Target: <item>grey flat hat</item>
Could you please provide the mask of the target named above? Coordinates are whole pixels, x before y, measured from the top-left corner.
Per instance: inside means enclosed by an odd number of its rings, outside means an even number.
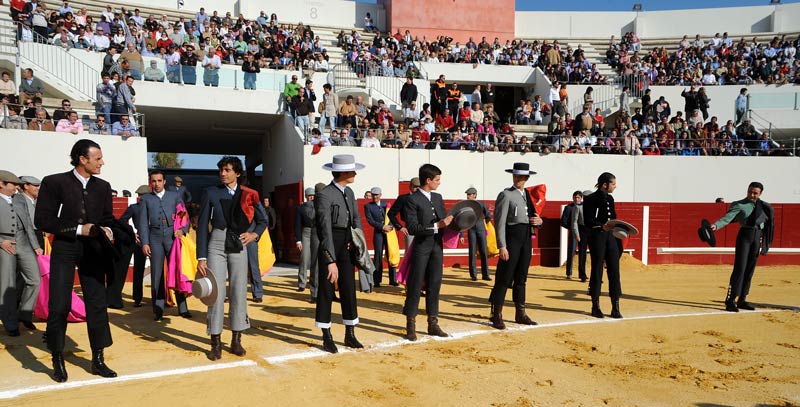
[[[327,163],[322,166],[322,169],[329,171],[342,172],[352,171],[356,171],[365,168],[365,165],[360,163],[356,163],[353,155],[347,154],[333,156],[332,163]]]
[[[465,194],[477,194],[477,192],[476,188],[472,187],[469,187],[465,192]]]
[[[207,276],[194,280],[192,284],[192,294],[207,306],[213,305],[216,301],[219,291],[216,278],[211,270],[207,268]]]
[[[22,184],[30,184],[36,186],[40,186],[41,182],[38,178],[31,176],[23,176],[18,178],[24,183]]]
[[[19,185],[23,183],[22,182],[17,176],[10,172],[5,170],[0,170],[0,181]]]
[[[315,189],[311,187],[307,187],[309,188],[305,188],[304,193],[305,196],[314,196],[315,194]]]
[[[150,193],[150,187],[147,185],[141,185],[136,189],[135,193],[140,195],[144,195]]]
[[[381,195],[382,193],[382,191],[380,187],[374,187],[369,191],[374,195]]]

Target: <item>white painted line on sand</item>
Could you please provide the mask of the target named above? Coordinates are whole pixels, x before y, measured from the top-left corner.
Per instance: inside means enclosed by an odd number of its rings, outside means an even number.
[[[596,318],[565,321],[532,325],[523,325],[511,326],[504,330],[490,329],[481,329],[451,333],[451,337],[444,337],[420,336],[417,341],[412,342],[405,339],[377,343],[372,345],[368,345],[363,352],[380,351],[400,346],[419,344],[434,341],[447,341],[458,340],[474,336],[507,332],[525,331],[533,329],[540,329],[556,327],[609,323],[620,323],[626,321],[688,317],[723,315],[744,315],[756,313],[778,312],[789,311],[788,309],[762,309],[754,311],[749,311],[738,314],[725,311],[716,311],[689,313],[669,314],[636,316],[620,319],[606,318],[600,319]],[[333,355],[321,350],[312,350],[297,353],[265,357],[262,359],[271,364],[278,364],[291,361],[323,357]],[[345,348],[339,348],[339,354],[355,353],[360,352]]]
[[[204,372],[225,369],[252,366],[258,365],[254,360],[244,360],[235,362],[218,364],[214,364],[184,368],[119,376],[115,378],[106,379],[108,378],[86,380],[53,384],[47,385],[28,387],[11,390],[0,391],[0,400],[5,399],[9,399],[33,393],[40,393],[106,384],[114,384],[137,380],[148,379]]]
[[[382,342],[368,346],[363,352],[379,351],[400,346],[411,345],[435,341],[452,341],[479,335],[568,326],[607,323],[619,323],[627,321],[689,317],[720,315],[743,315],[759,313],[791,311],[797,312],[797,309],[763,309],[736,314],[724,311],[717,311],[675,314],[651,315],[628,317],[618,320],[609,318],[599,319],[592,318],[540,324],[533,326],[512,326],[505,330],[487,329],[479,329],[452,333],[450,337],[445,338],[422,336],[414,342],[403,339],[392,341]],[[216,364],[168,370],[125,375],[110,379],[95,379],[37,386],[27,387],[11,390],[0,391],[0,400],[13,398],[34,393],[41,393],[100,385],[197,373],[225,369],[256,366],[257,362],[249,359],[235,362]],[[266,362],[272,364],[278,364],[290,361],[333,356],[329,353],[316,349],[291,354],[262,357]],[[360,353],[347,348],[342,348],[339,354]]]

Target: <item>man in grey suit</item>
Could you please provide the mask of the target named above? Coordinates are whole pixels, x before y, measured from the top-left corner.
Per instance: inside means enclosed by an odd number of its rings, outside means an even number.
[[[19,321],[23,322],[28,329],[36,329],[31,321],[33,309],[38,292],[40,278],[35,251],[42,252],[33,234],[33,226],[27,211],[20,210],[21,205],[13,198],[17,191],[17,186],[23,182],[9,171],[0,171],[0,318],[9,336],[20,336],[18,325]],[[19,306],[17,306],[18,294],[17,288],[18,270],[25,284]]]
[[[364,348],[354,335],[354,328],[359,322],[357,308],[354,269],[354,247],[351,228],[362,229],[358,207],[353,191],[347,186],[355,181],[356,171],[364,168],[364,164],[356,163],[353,155],[335,155],[332,162],[324,165],[323,169],[333,172],[333,181],[316,194],[314,202],[315,210],[315,222],[320,242],[318,264],[319,281],[318,296],[316,307],[315,324],[323,331],[323,350],[333,353],[339,352],[330,333],[331,321],[331,307],[334,296],[334,286],[338,282],[343,321],[346,327],[344,345],[353,348]]]
[[[192,201],[192,196],[191,194],[185,185],[183,185],[183,179],[179,176],[174,177],[174,185],[167,187],[167,190],[177,192],[182,199],[185,204],[187,204]]]
[[[165,175],[159,170],[153,170],[148,178],[153,192],[142,196],[140,223],[137,228],[142,246],[143,253],[150,258],[151,282],[151,300],[153,304],[154,321],[162,321],[165,304],[166,292],[164,281],[164,269],[165,259],[169,254],[175,239],[187,233],[187,226],[180,230],[174,230],[174,222],[173,218],[178,204],[183,202],[180,196],[175,192],[165,190]],[[185,296],[181,293],[176,293],[176,299],[180,316],[187,318],[192,317],[187,308]]]
[[[17,235],[16,239],[18,282],[23,284],[20,296],[19,311],[19,319],[25,327],[32,330],[37,329],[32,322],[34,306],[37,298],[41,280],[41,275],[36,256],[43,254],[41,232],[35,229],[33,222],[33,218],[35,211],[35,201],[38,196],[38,189],[41,181],[35,177],[23,176],[19,188],[25,191],[13,195],[13,206],[17,214],[18,222]]]
[[[38,178],[30,176],[21,176],[20,179],[23,183],[18,187],[21,193],[20,195],[25,198],[27,213],[31,219],[31,223],[33,224],[36,203],[38,198],[41,182]],[[40,248],[44,248],[44,234],[39,230],[34,228],[34,233]]]
[[[306,198],[306,202],[298,206],[295,213],[294,230],[296,246],[301,253],[300,263],[298,269],[298,291],[304,291],[307,284],[310,286],[311,296],[310,302],[315,304],[317,296],[318,278],[317,274],[318,264],[318,255],[319,241],[314,223],[315,216],[314,201],[316,193],[314,188],[309,187],[304,189],[304,194]],[[309,269],[310,271],[310,282],[309,279]]]
[[[514,163],[513,168],[505,171],[513,174],[513,186],[500,192],[497,198],[494,211],[496,226],[496,238],[499,251],[499,260],[496,272],[495,283],[490,295],[492,326],[497,329],[505,329],[502,314],[507,289],[512,287],[512,295],[516,310],[515,322],[524,325],[537,325],[525,313],[526,292],[525,288],[532,252],[531,236],[533,232],[532,227],[542,226],[542,220],[537,214],[531,197],[525,188],[525,184],[534,171],[530,171],[528,163]]]
[[[472,281],[477,281],[476,258],[475,260],[476,249],[480,252],[481,260],[481,268],[482,280],[491,281],[488,271],[488,259],[487,250],[486,229],[484,221],[478,221],[473,227],[468,230],[468,236],[469,270]],[[477,191],[474,187],[470,187],[465,191],[468,200],[476,200],[477,195]],[[484,215],[484,219],[488,222],[492,220],[491,215],[486,206],[482,201],[477,201],[483,209]],[[463,237],[460,239],[463,241]]]

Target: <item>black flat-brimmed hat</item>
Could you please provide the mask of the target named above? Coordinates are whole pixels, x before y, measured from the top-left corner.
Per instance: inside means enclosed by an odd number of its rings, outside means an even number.
[[[448,227],[453,230],[457,231],[461,231],[469,229],[474,226],[477,222],[482,220],[483,216],[483,209],[478,201],[472,200],[462,200],[454,205],[448,212],[448,216],[453,214],[454,218]]]
[[[529,169],[530,167],[529,163],[519,162],[513,164],[513,168],[504,170],[515,175],[533,175],[538,173]]]
[[[617,219],[613,219],[606,222],[613,227],[612,233],[616,238],[620,239],[624,239],[628,237],[638,235],[639,233],[638,229],[630,223]]]
[[[712,247],[716,247],[716,239],[714,230],[712,230],[710,222],[706,219],[702,219],[701,226],[698,230],[698,234],[701,241],[708,243]]]

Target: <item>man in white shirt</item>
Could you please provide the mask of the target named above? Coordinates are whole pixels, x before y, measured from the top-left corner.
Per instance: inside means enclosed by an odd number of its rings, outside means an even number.
[[[110,40],[107,35],[103,31],[103,29],[98,27],[96,35],[94,35],[92,41],[92,45],[95,51],[100,52],[105,52],[109,48],[110,44]]]
[[[375,129],[368,129],[367,132],[366,137],[363,138],[361,145],[361,147],[374,148],[381,148],[380,141],[376,138]]]
[[[210,86],[217,87],[219,82],[219,70],[221,66],[221,60],[216,53],[216,47],[210,46],[207,54],[203,57],[202,64],[204,69],[203,82],[205,86]]]

